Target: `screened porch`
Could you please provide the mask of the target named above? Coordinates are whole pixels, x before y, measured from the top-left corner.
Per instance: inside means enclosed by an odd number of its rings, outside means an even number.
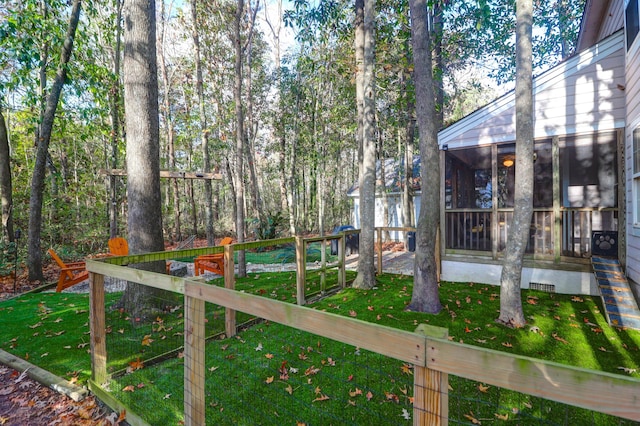
[[[614,244],[618,227],[618,213],[617,132],[565,137],[557,137],[535,141],[534,168],[534,212],[531,223],[529,240],[526,251],[529,257],[558,261],[591,257],[593,231],[607,231],[607,244]],[[444,219],[443,232],[447,254],[462,254],[500,257],[505,249],[509,227],[513,214],[516,167],[514,143],[503,143],[444,151]]]

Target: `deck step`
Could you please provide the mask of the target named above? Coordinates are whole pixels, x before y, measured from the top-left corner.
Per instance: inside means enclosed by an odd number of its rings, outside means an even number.
[[[631,328],[640,330],[640,310],[632,292],[627,279],[617,259],[604,258],[597,256],[592,256],[592,264],[594,273],[603,302],[607,319],[611,326],[622,328]]]

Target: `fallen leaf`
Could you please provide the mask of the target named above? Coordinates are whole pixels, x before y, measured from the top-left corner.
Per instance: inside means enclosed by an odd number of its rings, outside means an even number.
[[[624,371],[625,373],[630,374],[634,373],[638,370],[637,369],[633,369],[625,367],[616,367],[619,369]]]
[[[261,343],[260,343],[256,346],[255,351],[262,351],[263,347]]]
[[[151,335],[145,335],[142,340],[141,345],[146,346],[151,346],[151,344],[154,340],[151,337]]]
[[[503,415],[496,413],[494,413],[494,415],[497,419],[505,421],[507,421],[509,417],[508,413],[506,413]]]
[[[577,296],[573,296],[571,299],[571,301],[576,302],[583,302],[583,299],[581,297]]]
[[[476,424],[480,425],[481,423],[480,421],[473,416],[473,412],[469,412],[472,414],[465,414],[464,417],[468,419],[472,424]]]
[[[274,376],[269,376],[271,377],[267,377],[267,380],[266,378],[265,383],[270,384],[274,381]]]
[[[374,307],[373,306],[369,306],[366,308],[370,311],[373,311],[374,309]]]
[[[413,374],[412,370],[412,366],[408,364],[404,364],[400,367],[403,374],[411,375]]]
[[[271,359],[275,356],[274,355],[270,353],[266,353],[268,354],[265,354],[265,356],[267,359]]]
[[[317,374],[320,370],[319,368],[315,368],[312,364],[312,366],[306,369],[304,375],[306,376],[313,375]]]
[[[502,345],[509,348],[511,348],[514,346],[509,342],[503,342]]]
[[[144,368],[144,365],[142,361],[140,361],[140,358],[137,358],[137,360],[129,362],[129,367],[127,367],[127,372],[131,372],[136,370]]]
[[[350,389],[349,394],[351,397],[355,397],[359,395],[362,395],[362,390],[356,387],[357,388],[353,391],[351,391]]]
[[[485,386],[479,383],[478,386],[479,391],[484,392],[482,393],[487,393],[487,392],[490,387],[491,386]]]
[[[370,401],[373,397],[373,395],[371,391],[368,391],[366,395],[367,400]]]
[[[397,403],[399,403],[399,399],[397,395],[392,393],[388,392],[385,391],[385,396],[387,400],[389,400],[393,401]]]
[[[168,399],[173,395],[171,394],[167,393],[169,394],[164,394],[166,395],[162,398],[164,399]]]
[[[358,316],[357,315],[356,311],[352,310],[349,311],[349,316],[354,317]]]
[[[607,349],[601,346],[602,347],[597,348],[601,351],[604,352],[608,352]]]
[[[123,387],[123,391],[128,392],[134,392],[135,388],[133,385],[129,385],[124,388]]]
[[[411,419],[411,415],[409,411],[405,408],[404,409],[403,407],[401,416],[406,420],[410,420]]]
[[[557,335],[557,333],[552,333],[552,337],[556,340],[561,342],[565,344],[568,344],[568,341],[567,341],[563,338]]]
[[[318,397],[313,400],[312,402],[325,401],[330,399],[329,396],[322,394]]]
[[[285,391],[291,395],[292,395],[293,391],[293,389],[291,385],[292,384],[288,384],[288,385],[285,389]]]

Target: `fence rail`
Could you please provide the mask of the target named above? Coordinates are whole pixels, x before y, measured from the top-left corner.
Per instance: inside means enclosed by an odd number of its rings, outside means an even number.
[[[184,296],[185,315],[184,324],[184,417],[186,425],[205,425],[205,362],[204,303],[208,302],[225,307],[227,315],[232,315],[237,310],[274,322],[376,352],[414,365],[414,424],[429,425],[446,424],[448,416],[448,374],[479,381],[503,388],[640,422],[640,380],[597,371],[593,371],[457,343],[447,340],[447,330],[423,325],[412,333],[279,301],[207,284],[188,278],[181,278],[119,266],[133,262],[111,259],[87,260],[87,268],[90,272],[90,309],[92,376],[89,386],[99,394],[104,394],[103,384],[108,380],[105,321],[104,275],[180,293]],[[233,247],[224,247],[225,261],[233,262]],[[134,255],[136,262],[155,259]],[[304,241],[298,241],[304,247]]]

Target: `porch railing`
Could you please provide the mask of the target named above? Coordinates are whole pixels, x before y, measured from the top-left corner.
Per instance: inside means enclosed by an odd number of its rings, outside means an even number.
[[[552,209],[534,209],[526,253],[542,258],[558,258],[562,256],[570,258],[585,258],[591,256],[591,239],[592,231],[616,231],[618,226],[618,209],[614,208],[599,209],[591,208],[561,208],[557,213]],[[473,251],[490,252],[497,256],[505,249],[508,236],[509,225],[513,218],[513,209],[502,209],[495,211],[484,209],[465,209],[463,210],[446,210],[445,215],[445,247],[449,252],[462,251]]]

